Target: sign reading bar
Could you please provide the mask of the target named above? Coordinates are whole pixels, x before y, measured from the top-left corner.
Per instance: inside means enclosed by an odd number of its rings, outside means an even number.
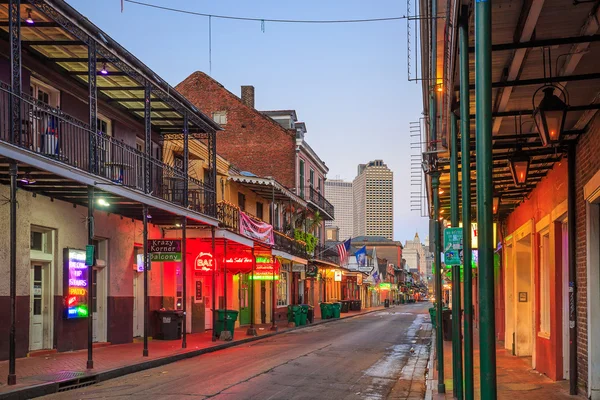
[[[63,272],[64,281],[63,284],[63,290],[65,306],[65,311],[64,318],[68,319],[83,318],[88,317],[88,297],[89,293],[88,270],[89,266],[86,265],[86,251],[74,249],[65,248],[63,252],[64,267]]]
[[[160,239],[156,240],[148,240],[148,251],[151,255],[151,261],[163,262],[168,261],[181,261],[181,240],[169,240]]]
[[[463,243],[463,228],[446,228],[444,231],[444,260],[446,265],[461,265],[462,261]]]

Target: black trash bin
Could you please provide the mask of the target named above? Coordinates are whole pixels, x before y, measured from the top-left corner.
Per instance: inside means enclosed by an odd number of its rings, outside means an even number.
[[[384,302],[384,307],[388,308],[390,307],[390,303],[389,299],[385,299]]]
[[[448,309],[444,309],[442,310],[443,328],[443,339],[446,341],[451,341],[452,339],[452,310]]]
[[[347,300],[343,300],[342,302],[341,300],[341,313],[345,313],[349,312],[350,308],[351,302]]]
[[[314,321],[314,307],[310,305],[304,305],[303,303],[302,307],[306,307],[307,309],[307,321],[312,324]]]
[[[181,339],[182,333],[182,329],[183,311],[175,310],[158,310],[156,311],[159,321],[160,331],[157,339],[168,340],[177,340]]]

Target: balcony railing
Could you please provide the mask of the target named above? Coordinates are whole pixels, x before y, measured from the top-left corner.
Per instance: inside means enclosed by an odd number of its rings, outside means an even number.
[[[314,256],[315,259],[322,260],[333,263],[339,265],[340,261],[339,256],[335,247],[327,247],[318,243],[315,247]]]
[[[309,200],[316,205],[326,212],[329,216],[334,217],[334,206],[329,202],[325,198],[322,194],[311,186],[309,189]]]
[[[288,236],[281,232],[275,231],[275,249],[282,251],[300,258],[307,259],[308,257],[306,249],[306,243],[300,241],[292,238]]]
[[[232,231],[239,234],[239,215],[240,209],[236,206],[222,201],[217,204],[217,217],[220,222],[221,227]]]
[[[5,83],[0,82],[0,141],[7,142],[72,167],[109,179],[116,184],[143,191],[145,179],[146,162],[149,161],[149,195],[184,207],[185,185],[186,179],[188,184],[188,208],[207,215],[215,216],[216,211],[215,206],[216,192],[201,181],[186,176],[180,171],[164,163],[160,160],[150,157],[132,147],[101,132],[93,132],[87,124],[26,94],[17,97]],[[20,103],[21,113],[21,130],[14,138],[10,131],[11,125],[10,104],[15,96]]]

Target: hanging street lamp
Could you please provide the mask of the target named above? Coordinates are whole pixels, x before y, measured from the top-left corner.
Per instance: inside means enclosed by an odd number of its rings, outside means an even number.
[[[508,160],[509,164],[510,171],[512,175],[515,186],[520,187],[525,186],[526,184],[530,162],[530,157],[519,148]]]
[[[501,201],[501,196],[500,192],[496,191],[495,191],[493,195],[493,203],[492,208],[493,214],[497,214],[498,212]]]
[[[548,146],[559,142],[564,129],[565,120],[568,106],[560,97],[555,94],[555,91],[559,91],[566,100],[567,96],[566,91],[559,87],[554,85],[540,87],[535,93],[533,97],[534,108],[533,117],[539,134],[542,141],[543,146]],[[536,107],[535,104],[535,97],[541,89],[545,95]]]

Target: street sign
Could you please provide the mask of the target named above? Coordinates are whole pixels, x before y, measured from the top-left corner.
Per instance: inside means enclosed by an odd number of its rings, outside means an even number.
[[[461,265],[462,261],[463,241],[463,228],[446,228],[444,231],[444,258],[445,264],[449,266],[454,265]]]
[[[94,256],[94,252],[95,246],[93,245],[86,245],[86,250],[85,265],[88,266],[93,266],[95,263]]]

